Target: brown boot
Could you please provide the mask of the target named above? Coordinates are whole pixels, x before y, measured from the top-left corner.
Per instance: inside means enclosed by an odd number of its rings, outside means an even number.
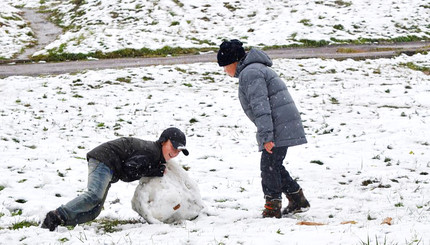
[[[264,206],[265,208],[262,214],[263,218],[270,218],[272,217],[281,218],[282,214],[281,213],[282,205],[282,201],[278,199],[266,199],[266,202]]]
[[[291,214],[303,212],[307,211],[310,207],[310,205],[308,201],[305,197],[302,189],[298,189],[300,190],[294,193],[286,194],[287,198],[288,198],[289,202],[288,206],[283,210],[282,214]]]

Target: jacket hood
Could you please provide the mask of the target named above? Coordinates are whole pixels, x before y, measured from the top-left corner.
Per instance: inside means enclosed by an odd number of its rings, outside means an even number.
[[[241,71],[247,66],[254,63],[260,63],[269,67],[271,67],[273,63],[272,62],[269,56],[264,52],[258,49],[256,49],[252,48],[246,55],[239,63],[236,69],[236,72],[235,77],[238,77]]]

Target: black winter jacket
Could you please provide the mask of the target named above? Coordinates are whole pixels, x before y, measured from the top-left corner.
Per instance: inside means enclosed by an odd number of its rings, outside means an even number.
[[[162,154],[162,147],[160,142],[146,141],[141,139],[130,137],[124,137],[104,143],[87,153],[87,159],[93,158],[107,165],[113,171],[113,176],[112,183],[116,182],[120,179],[126,182],[137,180],[144,176],[161,176],[153,171],[163,171],[164,168],[160,169],[160,166],[164,167],[166,162]]]

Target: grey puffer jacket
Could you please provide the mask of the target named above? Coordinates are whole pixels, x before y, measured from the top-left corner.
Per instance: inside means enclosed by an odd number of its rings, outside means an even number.
[[[287,146],[293,146],[307,143],[304,130],[299,112],[285,84],[271,68],[272,62],[270,58],[263,51],[256,49],[251,49],[247,54],[238,64],[235,76],[239,78],[239,99],[244,111],[249,118],[257,126],[257,139],[260,151],[264,150],[264,143],[273,141],[276,147]]]

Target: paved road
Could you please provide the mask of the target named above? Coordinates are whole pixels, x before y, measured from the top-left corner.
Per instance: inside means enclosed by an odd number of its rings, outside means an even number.
[[[206,62],[216,62],[216,53],[210,53],[206,54],[169,57],[149,58],[133,58],[111,59],[95,60],[75,61],[52,63],[25,63],[23,59],[0,64],[0,77],[15,76],[34,76],[50,74],[58,74],[88,70],[106,69],[109,68],[116,69],[130,67],[138,67],[156,65],[163,65],[182,64]],[[339,45],[316,48],[294,48],[271,50],[266,51],[272,59],[284,58],[295,59],[316,58],[339,59],[349,59],[347,58],[360,59],[387,58],[396,56],[402,53],[411,54],[417,51],[430,51],[430,41],[425,42],[415,42],[382,44],[358,45]]]

